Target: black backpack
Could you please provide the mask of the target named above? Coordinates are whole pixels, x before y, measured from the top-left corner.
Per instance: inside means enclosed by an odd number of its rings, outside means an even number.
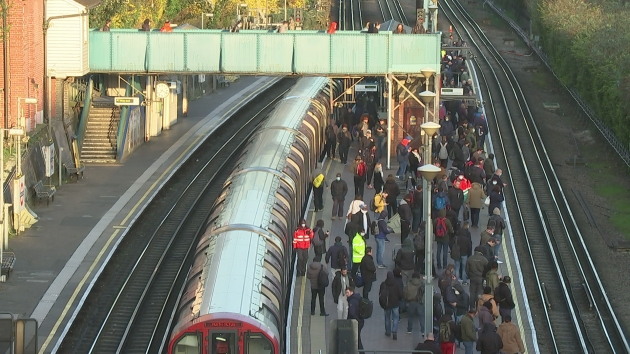
[[[388,309],[389,307],[389,292],[387,286],[383,283],[384,286],[381,287],[379,293],[379,305],[384,309]]]
[[[359,310],[358,308],[359,313],[359,317],[362,319],[367,319],[371,317],[373,312],[373,302],[368,299],[364,298],[360,298],[362,299],[359,302]]]
[[[317,283],[318,289],[325,289],[329,284],[329,280],[327,272],[323,271],[323,265],[322,263],[319,273],[318,272]]]

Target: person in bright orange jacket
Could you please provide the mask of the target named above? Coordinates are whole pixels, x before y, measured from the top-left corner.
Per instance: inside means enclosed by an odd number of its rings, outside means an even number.
[[[296,250],[298,262],[297,263],[297,276],[304,276],[306,272],[306,266],[308,255],[308,251],[314,234],[311,228],[307,226],[306,221],[307,220],[301,219],[300,224],[294,233],[293,238],[293,248]]]
[[[160,32],[172,32],[173,30],[172,28],[169,20],[166,20],[163,26],[161,27]]]

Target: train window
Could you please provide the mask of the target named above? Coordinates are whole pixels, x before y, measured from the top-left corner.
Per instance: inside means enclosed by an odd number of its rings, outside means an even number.
[[[269,354],[273,353],[273,346],[267,337],[260,333],[248,333],[246,336],[246,343],[245,345],[246,349],[245,354]]]
[[[214,354],[237,354],[236,337],[236,333],[232,332],[211,332],[210,348],[209,353]]]
[[[200,339],[200,333],[187,333],[178,340],[174,347],[173,354],[201,354]]]

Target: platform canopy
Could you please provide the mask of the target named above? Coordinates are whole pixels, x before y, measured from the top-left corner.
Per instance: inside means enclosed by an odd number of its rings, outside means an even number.
[[[337,31],[333,36],[320,31],[290,31],[284,33],[256,30],[233,33],[217,30],[181,30],[168,33],[113,29],[109,32],[91,31],[89,38],[89,71],[94,73],[139,74],[181,73],[196,74],[283,75],[346,76],[370,76],[392,74],[420,74],[421,69],[432,68],[440,73],[440,34],[393,34],[387,31],[376,34],[363,33],[356,31]]]

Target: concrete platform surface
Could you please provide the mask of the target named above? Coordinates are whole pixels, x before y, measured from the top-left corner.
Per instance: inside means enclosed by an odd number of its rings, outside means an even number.
[[[80,303],[87,289],[112,250],[136,218],[165,182],[207,136],[232,114],[241,104],[254,98],[278,78],[266,77],[244,77],[228,87],[219,89],[215,94],[208,95],[190,103],[187,118],[179,118],[178,123],[143,145],[122,164],[102,165],[88,165],[85,170],[85,178],[77,183],[66,184],[58,188],[54,203],[34,209],[39,216],[39,223],[9,241],[10,250],[16,253],[17,259],[14,271],[6,283],[0,283],[0,313],[11,313],[20,318],[32,317],[38,320],[40,353],[50,352]]]

